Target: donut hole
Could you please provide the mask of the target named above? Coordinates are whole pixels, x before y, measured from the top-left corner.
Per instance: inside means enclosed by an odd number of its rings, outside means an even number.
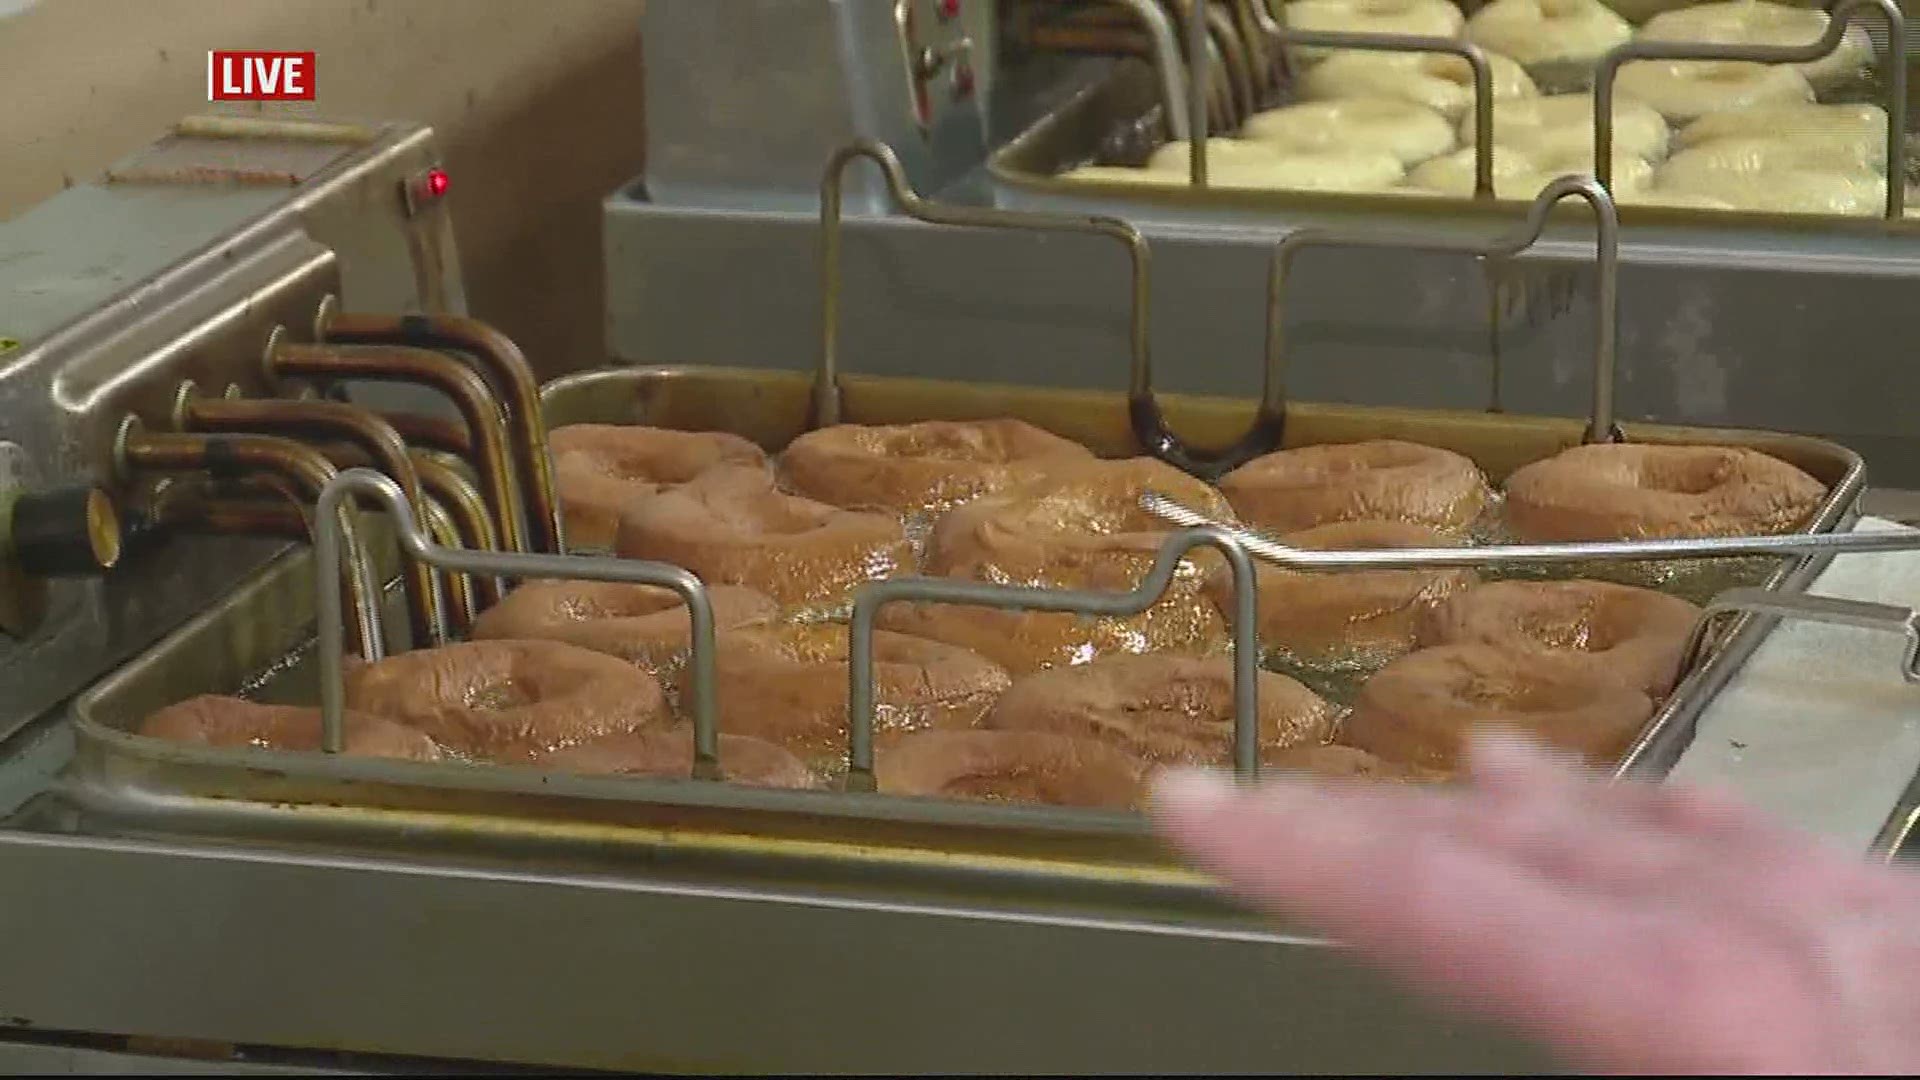
[[[469,686],[461,696],[463,707],[478,710],[500,710],[516,708],[531,704],[540,696],[535,688],[523,680],[510,677],[501,677]]]

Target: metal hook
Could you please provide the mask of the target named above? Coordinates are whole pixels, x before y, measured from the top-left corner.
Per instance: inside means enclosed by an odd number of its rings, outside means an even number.
[[[851,619],[849,647],[849,790],[874,791],[873,733],[875,718],[873,663],[874,621],[880,609],[891,602],[916,601],[1029,611],[1058,612],[1105,616],[1130,616],[1145,611],[1161,598],[1188,552],[1197,547],[1213,547],[1227,559],[1233,582],[1234,758],[1236,776],[1251,781],[1259,770],[1257,597],[1254,568],[1242,541],[1225,528],[1204,526],[1176,532],[1162,544],[1151,569],[1131,592],[1109,592],[997,585],[940,577],[902,577],[864,584],[856,593]]]
[[[1294,256],[1303,248],[1345,246],[1488,256],[1511,256],[1538,241],[1553,207],[1564,199],[1578,197],[1590,203],[1596,215],[1596,324],[1592,406],[1585,442],[1619,441],[1623,438],[1614,420],[1618,305],[1618,216],[1612,197],[1592,177],[1564,176],[1549,183],[1534,200],[1522,225],[1492,240],[1437,238],[1418,233],[1346,231],[1306,227],[1291,232],[1275,246],[1270,264],[1267,319],[1267,356],[1259,409],[1252,427],[1233,446],[1210,456],[1191,449],[1170,430],[1150,386],[1136,391],[1128,404],[1135,437],[1155,456],[1193,475],[1213,480],[1251,459],[1279,447],[1284,436],[1286,400],[1286,341],[1283,328],[1285,295]]]
[[[315,539],[316,589],[323,751],[336,754],[344,749],[344,697],[343,618],[339,591],[329,586],[339,575],[340,543],[338,517],[349,498],[364,495],[392,520],[397,540],[412,558],[443,569],[475,575],[528,579],[550,578],[657,585],[674,591],[688,607],[691,631],[689,664],[695,748],[694,777],[713,780],[720,777],[714,666],[714,616],[706,587],[689,571],[662,563],[615,558],[464,550],[439,546],[420,526],[400,487],[383,473],[360,467],[339,472],[325,484],[320,495]]]
[[[1137,229],[1116,217],[1091,217],[940,204],[926,200],[911,188],[901,163],[890,147],[872,139],[860,139],[836,151],[827,164],[822,181],[820,270],[822,289],[822,332],[821,353],[814,386],[815,423],[822,426],[841,422],[842,410],[839,363],[839,314],[842,285],[840,249],[844,176],[847,166],[859,157],[872,161],[881,171],[894,207],[909,217],[928,224],[995,229],[1021,229],[1107,236],[1126,246],[1131,265],[1131,299],[1129,333],[1132,360],[1130,382],[1134,393],[1151,385],[1149,319],[1150,297],[1149,253],[1145,239]]]

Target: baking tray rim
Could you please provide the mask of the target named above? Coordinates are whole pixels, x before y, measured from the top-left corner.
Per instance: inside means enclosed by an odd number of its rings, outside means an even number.
[[[123,688],[192,640],[233,618],[249,597],[268,588],[273,575],[310,570],[309,553],[295,548],[216,606],[198,614],[74,699],[71,715],[80,747],[73,769],[82,775],[75,794],[92,785],[239,803],[313,803],[375,815],[394,806],[340,797],[393,790],[416,801],[479,796],[515,801],[508,808],[480,813],[507,834],[525,828],[552,832],[554,820],[590,824],[593,806],[715,812],[732,828],[763,829],[773,820],[795,828],[808,821],[864,829],[905,827],[890,850],[934,845],[995,863],[1014,840],[1015,860],[1098,871],[1119,869],[1114,856],[1125,854],[1143,872],[1156,873],[1168,863],[1143,814],[816,791],[782,791],[673,778],[575,776],[522,767],[413,762],[298,752],[200,747],[137,735],[103,718]],[[1686,677],[1652,718],[1619,774],[1657,778],[1670,769],[1700,712],[1777,620],[1748,615],[1736,620],[1714,651]],[[561,377],[543,386],[543,402],[612,382],[641,385],[690,380],[762,388],[779,383],[798,394],[812,384],[809,372],[720,367],[644,366],[594,369]],[[1784,439],[1822,448],[1843,468],[1808,530],[1831,531],[1855,518],[1865,469],[1857,454],[1837,444],[1807,436],[1656,425],[1626,425],[1629,433],[1647,441],[1696,441],[1704,436],[1777,442]],[[1022,395],[1030,412],[1033,399],[1125,398],[1117,392],[1048,387],[1007,387],[883,376],[848,376],[849,403],[857,423],[861,389],[966,387],[974,393]],[[1486,413],[1301,402],[1299,411],[1338,414],[1488,420]],[[1768,587],[1801,589],[1831,558],[1815,556],[1786,561]],[[1251,409],[1244,399],[1168,394],[1171,414],[1186,408]],[[1097,839],[1116,841],[1089,864],[1053,849]],[[1576,433],[1578,420],[1517,415],[1491,417],[1494,423],[1562,425]],[[303,618],[287,627],[293,640],[268,655],[283,658],[312,638]],[[522,819],[511,810],[564,811]]]

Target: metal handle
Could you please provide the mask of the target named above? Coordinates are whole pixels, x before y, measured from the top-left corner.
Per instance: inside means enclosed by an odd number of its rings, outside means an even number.
[[[1778,535],[1491,545],[1470,547],[1337,550],[1304,549],[1286,545],[1247,527],[1219,522],[1157,492],[1145,492],[1139,503],[1148,514],[1182,528],[1214,528],[1234,537],[1254,558],[1291,569],[1317,571],[1396,570],[1468,567],[1552,565],[1574,563],[1755,556],[1834,555],[1920,550],[1920,530],[1828,533],[1798,533]]]
[[[1131,299],[1129,335],[1132,356],[1131,383],[1135,388],[1151,386],[1149,331],[1150,284],[1149,253],[1145,239],[1132,225],[1111,216],[1091,217],[940,204],[926,200],[911,188],[901,163],[890,147],[872,139],[860,139],[837,150],[827,164],[822,181],[820,270],[822,289],[822,343],[814,389],[815,423],[823,426],[842,422],[842,396],[839,381],[839,314],[842,285],[840,249],[844,176],[847,166],[860,157],[870,160],[881,170],[894,207],[911,218],[928,224],[995,229],[1030,229],[1035,231],[1077,233],[1111,237],[1126,246],[1131,265]]]
[[[1489,256],[1512,256],[1537,242],[1554,205],[1573,196],[1589,202],[1596,214],[1596,329],[1592,407],[1585,442],[1618,441],[1622,438],[1614,419],[1618,306],[1618,216],[1612,197],[1593,178],[1566,175],[1549,183],[1533,201],[1525,221],[1514,230],[1490,241],[1438,238],[1415,232],[1353,231],[1311,227],[1293,230],[1274,249],[1270,264],[1267,321],[1267,355],[1259,410],[1252,426],[1235,444],[1218,453],[1204,454],[1189,447],[1169,429],[1150,385],[1136,386],[1129,401],[1130,420],[1137,440],[1155,456],[1193,475],[1213,480],[1251,459],[1279,447],[1284,437],[1286,397],[1286,341],[1283,327],[1285,294],[1294,257],[1302,248],[1346,246]]]
[[[364,495],[391,519],[398,541],[412,558],[443,569],[471,574],[513,578],[552,578],[657,585],[673,590],[687,606],[690,619],[690,670],[695,748],[694,777],[717,780],[719,771],[714,665],[714,616],[706,587],[688,570],[662,563],[614,558],[463,550],[439,546],[420,526],[400,487],[383,473],[356,467],[339,473],[326,483],[320,494],[315,542],[316,588],[323,750],[335,754],[344,748],[343,618],[338,590],[329,586],[339,576],[340,538],[336,521],[350,496]]]
[[[1876,9],[1885,21],[1890,37],[1885,107],[1888,125],[1886,138],[1887,180],[1885,218],[1898,221],[1904,216],[1906,115],[1907,49],[1904,16],[1895,0],[1841,0],[1833,6],[1826,32],[1815,41],[1795,46],[1733,45],[1635,40],[1613,49],[1600,60],[1594,76],[1595,171],[1599,181],[1611,191],[1614,93],[1618,68],[1634,60],[1736,60],[1766,63],[1800,63],[1821,59],[1837,51],[1849,27],[1865,9]]]
[[[1704,608],[1691,633],[1683,657],[1682,671],[1691,670],[1703,653],[1713,624],[1726,615],[1747,613],[1769,617],[1807,621],[1900,633],[1907,643],[1899,670],[1903,680],[1910,683],[1920,682],[1920,612],[1903,606],[1809,594],[1779,592],[1762,588],[1743,587],[1720,593]]]
[[[888,603],[918,601],[1017,610],[1120,616],[1140,614],[1161,598],[1186,554],[1196,547],[1212,547],[1226,557],[1232,576],[1234,607],[1232,618],[1234,685],[1233,754],[1236,774],[1247,781],[1257,777],[1259,765],[1257,595],[1253,565],[1241,540],[1225,528],[1204,526],[1176,532],[1161,545],[1153,565],[1137,587],[1127,593],[995,585],[940,577],[901,577],[865,584],[855,593],[849,639],[849,790],[873,791],[875,699],[873,673],[874,620],[879,610]]]
[[[1484,51],[1476,45],[1453,39],[1401,34],[1293,30],[1270,18],[1263,25],[1264,32],[1281,45],[1298,45],[1364,51],[1427,53],[1458,56],[1471,68],[1474,92],[1475,162],[1474,197],[1480,199],[1491,199],[1495,196],[1492,166],[1493,140],[1493,95],[1491,66]]]

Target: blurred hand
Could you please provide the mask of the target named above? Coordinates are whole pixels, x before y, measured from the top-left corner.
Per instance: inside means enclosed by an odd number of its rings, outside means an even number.
[[[1314,926],[1420,991],[1532,1036],[1584,1070],[1663,1073],[1908,1073],[1920,1069],[1920,887],[1909,872],[1877,866],[1773,825],[1731,801],[1666,785],[1608,784],[1532,746],[1493,737],[1474,744],[1470,776],[1451,788],[1284,779],[1238,789],[1225,777],[1190,770],[1165,774],[1154,794],[1154,815],[1181,849],[1255,906]]]

